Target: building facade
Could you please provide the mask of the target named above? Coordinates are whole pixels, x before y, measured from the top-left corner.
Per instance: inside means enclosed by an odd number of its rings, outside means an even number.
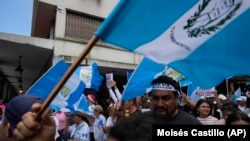
[[[27,45],[27,43],[35,48],[40,47],[51,50],[50,55],[45,58],[40,58],[40,60],[44,59],[40,65],[44,67],[38,69],[34,67],[30,68],[25,68],[25,64],[29,64],[33,61],[33,62],[39,63],[39,58],[35,59],[34,55],[28,58],[27,51],[22,53],[27,62],[23,59],[24,68],[22,89],[25,91],[53,64],[62,57],[68,64],[72,64],[84,49],[95,32],[102,22],[107,17],[119,0],[76,0],[72,1],[64,0],[34,0],[33,5],[32,22],[31,37],[25,37],[25,40],[20,41],[16,41],[16,38],[20,38],[20,36],[12,35],[7,35],[4,33],[0,33],[0,40],[6,40],[12,44],[17,43],[21,45]],[[99,66],[99,71],[104,77],[106,73],[114,72],[114,78],[121,89],[122,90],[127,81],[126,76],[126,71],[133,71],[142,58],[140,55],[123,49],[116,46],[114,46],[98,41],[87,55],[82,61],[81,65],[89,65],[95,60]],[[3,76],[7,76],[8,71],[3,72]],[[7,81],[15,81],[10,78],[7,78]],[[13,84],[14,88],[19,89],[17,85]],[[28,75],[33,75],[32,78],[28,78]],[[12,64],[14,65],[11,69],[13,70],[16,64]],[[24,73],[28,71],[30,69],[30,73]],[[39,45],[35,43],[39,41]],[[14,40],[9,40],[11,38]]]

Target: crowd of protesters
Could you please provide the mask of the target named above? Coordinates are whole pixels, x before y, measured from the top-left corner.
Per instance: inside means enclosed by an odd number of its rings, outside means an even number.
[[[109,93],[108,106],[104,108],[98,101],[95,94],[90,94],[86,95],[89,112],[79,111],[72,113],[67,108],[57,109],[50,108],[50,112],[45,113],[40,121],[34,121],[35,114],[41,107],[42,100],[36,97],[27,94],[18,96],[12,99],[5,105],[0,98],[0,141],[23,140],[52,141],[110,141],[114,140],[119,141],[143,140],[148,141],[152,140],[152,125],[154,124],[199,125],[250,125],[250,109],[248,104],[249,96],[244,94],[240,97],[234,100],[231,99],[231,96],[220,94],[216,91],[214,97],[201,97],[196,103],[189,98],[186,94],[182,92],[178,82],[167,76],[159,76],[151,82],[151,91],[142,96],[126,101],[122,101],[122,96],[113,80],[113,87],[107,87]],[[180,96],[185,103],[180,105]]]

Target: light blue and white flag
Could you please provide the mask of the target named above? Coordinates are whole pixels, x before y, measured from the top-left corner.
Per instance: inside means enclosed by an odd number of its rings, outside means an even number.
[[[90,111],[89,110],[86,98],[87,97],[83,94],[82,94],[78,101],[75,103],[74,102],[74,106],[73,104],[75,110],[78,111],[83,111],[88,114],[89,114]]]
[[[101,85],[103,80],[104,80],[103,76],[99,73],[98,66],[98,65],[95,61],[89,66],[81,66],[77,67],[77,70],[76,68],[75,72],[81,79],[86,85],[86,88],[92,88],[96,91],[98,91],[100,86]]]
[[[239,87],[234,93],[235,97],[238,98],[242,95],[241,92],[241,88]]]
[[[161,75],[165,69],[165,65],[161,64],[159,64],[147,58],[143,58],[136,68],[134,72],[132,74],[129,80],[126,85],[122,95],[122,101],[127,101],[137,97],[138,96],[142,96],[146,94],[148,88],[150,88],[151,81],[159,75]]]
[[[239,87],[234,93],[232,96],[233,101],[237,102],[236,101],[236,99],[242,96],[241,88]]]
[[[151,60],[151,59],[144,57],[138,65],[134,72],[131,75],[127,84],[124,89],[123,94],[122,100],[125,101],[132,99],[138,96],[141,96],[150,91],[151,83],[151,81],[160,75],[164,75],[168,76],[172,78],[176,81],[179,82],[180,86],[186,86],[191,83],[190,81],[186,80],[185,81],[185,77],[175,70],[163,64],[161,64]]]
[[[192,82],[197,85],[203,88],[210,88],[219,84],[227,77],[235,75],[248,75],[250,71],[249,63],[250,41],[249,43],[250,31],[250,1],[248,0],[160,0],[120,0],[118,4],[96,32],[96,36],[103,41],[143,55],[159,63],[166,64],[179,72]]]
[[[200,98],[200,96],[197,92],[199,88],[199,87],[191,83],[191,84],[188,85],[187,94],[187,95],[194,103],[198,103],[197,102]]]
[[[63,107],[70,109],[72,113],[76,110],[74,106],[74,105],[81,97],[85,88],[85,85],[78,76],[74,73],[72,75],[61,89],[59,92],[50,104],[50,108],[51,107],[55,109],[60,109]],[[63,76],[69,67],[61,58],[57,63],[50,68],[43,76],[38,79],[26,93],[28,94],[35,95],[42,98],[44,100],[48,97],[51,92]],[[84,109],[84,106],[80,108]],[[79,108],[81,107],[76,107]]]

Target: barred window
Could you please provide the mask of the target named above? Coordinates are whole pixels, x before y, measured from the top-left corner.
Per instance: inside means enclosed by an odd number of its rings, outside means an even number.
[[[97,29],[100,25],[102,23],[103,19],[92,16],[85,14],[80,13],[71,11],[67,11],[66,18],[66,26],[65,37],[69,37],[74,38],[88,40],[93,36]]]

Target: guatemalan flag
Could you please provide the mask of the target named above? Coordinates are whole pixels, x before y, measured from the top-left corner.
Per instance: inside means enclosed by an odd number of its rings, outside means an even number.
[[[63,108],[67,108],[71,110],[71,112],[75,112],[75,110],[82,110],[87,112],[88,111],[86,99],[83,94],[84,88],[85,90],[85,85],[83,81],[74,73],[71,76],[50,104],[50,108],[54,109],[59,110],[63,107]],[[50,68],[44,75],[37,80],[34,84],[26,93],[28,94],[35,95],[42,98],[44,100],[48,97],[51,92],[63,76],[68,69],[69,67],[61,58],[57,63]]]
[[[236,75],[248,75],[250,71],[249,63],[250,41],[249,43],[250,31],[250,0],[161,0],[120,0],[118,4],[96,32],[96,36],[103,41],[140,54],[145,56],[159,63],[166,64],[179,72],[194,84],[203,88],[211,88],[221,83],[226,78]]]
[[[184,76],[183,76],[178,72],[175,70],[171,68],[166,65],[157,63],[148,58],[144,57],[140,62],[133,73],[131,75],[126,85],[122,95],[122,101],[127,101],[137,97],[138,96],[142,96],[146,94],[146,93],[150,91],[151,83],[151,81],[160,75],[166,75],[172,78],[179,83],[181,87],[187,86],[190,82],[185,80]]]
[[[91,65],[87,66],[80,66],[76,68],[75,72],[86,85],[86,88],[92,88],[96,91],[98,91],[100,86],[102,83],[104,79],[102,75],[99,73],[98,64],[94,61]]]

